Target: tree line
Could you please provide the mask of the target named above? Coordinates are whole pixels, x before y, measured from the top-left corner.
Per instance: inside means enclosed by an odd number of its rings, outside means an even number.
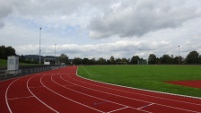
[[[76,57],[73,59],[69,59],[67,55],[63,54],[56,58],[62,63],[68,64],[83,65],[100,65],[105,64],[103,65],[110,64],[137,64],[140,62],[148,62],[148,64],[201,64],[201,56],[196,50],[192,51],[184,58],[180,56],[173,57],[175,56],[171,55],[165,54],[161,57],[158,57],[154,54],[150,54],[148,58],[149,59],[145,59],[141,58],[137,55],[133,56],[130,58],[116,58],[113,56],[112,56],[108,59],[101,57],[97,59],[93,58],[89,59],[90,58],[82,58]],[[16,55],[15,50],[14,48],[10,46],[6,47],[4,46],[0,46],[0,59],[7,59],[8,56]],[[38,63],[38,57],[36,54],[34,60],[33,56],[30,63]],[[19,56],[21,62],[25,62],[27,61],[22,54],[21,56]]]
[[[148,58],[149,59],[145,59],[141,58],[137,55],[136,55],[131,58],[114,58],[114,56],[112,56],[108,59],[101,57],[97,59],[93,58],[92,59],[86,58],[81,58],[77,57],[72,60],[71,64],[79,65],[83,64],[85,65],[89,65],[98,64],[98,65],[102,64],[106,65],[104,64],[138,64],[140,62],[147,62],[149,64],[201,64],[201,55],[196,51],[192,51],[185,57],[187,58],[180,57],[182,56],[178,56],[174,57],[173,55],[164,54],[162,57],[156,57],[156,55],[154,54],[150,54]]]
[[[2,45],[1,47],[0,45],[0,59],[7,59],[8,56],[16,55],[15,50],[14,48],[10,46],[6,47]]]

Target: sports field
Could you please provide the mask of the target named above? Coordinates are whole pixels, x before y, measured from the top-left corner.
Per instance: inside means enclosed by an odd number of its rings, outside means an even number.
[[[91,79],[120,85],[127,86],[137,88],[166,92],[185,95],[192,96],[201,97],[201,88],[195,88],[178,85],[170,84],[166,82],[169,81],[173,81],[194,80],[201,80],[201,66],[189,66],[163,65],[116,65],[112,66],[80,66],[78,70],[78,75]]]

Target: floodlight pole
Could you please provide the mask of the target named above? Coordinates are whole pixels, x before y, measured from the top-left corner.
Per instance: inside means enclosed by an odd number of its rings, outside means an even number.
[[[41,64],[41,32],[42,28],[40,26],[39,39],[39,64]]]
[[[180,65],[180,60],[181,62],[180,57],[180,46],[178,46],[179,50],[179,58],[178,56],[179,63]]]

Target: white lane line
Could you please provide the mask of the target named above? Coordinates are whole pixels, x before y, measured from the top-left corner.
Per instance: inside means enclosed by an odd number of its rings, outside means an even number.
[[[138,110],[138,109],[133,107],[121,104],[110,100],[108,100],[101,98],[95,97],[91,95],[89,95],[85,93],[79,92],[75,90],[73,91],[75,91],[82,94],[87,95],[91,97],[98,98],[96,99],[101,99],[103,101],[114,103],[122,106],[129,107],[132,109]],[[107,92],[95,90],[90,88],[87,88],[77,84],[67,81],[61,77],[61,76],[60,74],[61,79],[62,79],[68,83],[73,84],[77,86],[82,87],[86,89],[98,92],[100,92],[111,95],[113,94]],[[148,112],[148,111],[143,110],[139,110],[139,111]],[[68,88],[70,90],[74,90],[69,88]],[[148,103],[150,103],[149,101]],[[69,77],[69,74],[68,75]],[[66,88],[66,87],[65,86],[65,88]]]
[[[5,98],[6,104],[10,113],[12,113],[12,111],[9,105],[8,100],[8,91],[12,84],[18,80],[21,78],[19,78],[15,80],[10,83],[6,90],[5,94]]]
[[[192,112],[197,113],[198,111],[191,110],[177,107],[170,106],[157,103],[156,103],[149,101],[142,100],[134,98],[127,97],[115,94],[103,91],[101,91],[93,89],[79,85],[81,87],[88,89],[95,90],[93,91],[101,92],[113,95],[119,97],[125,98],[130,100],[134,100],[144,102],[153,103],[160,106],[167,107],[172,109],[176,109],[179,110]],[[79,82],[83,82],[82,83],[88,84],[88,83],[80,81],[81,80],[76,80],[76,79],[70,76],[69,77]],[[92,84],[91,85],[97,86],[99,85]],[[64,80],[66,81],[65,78]],[[106,88],[109,89],[111,88]]]
[[[40,99],[33,93],[29,87],[29,82],[34,76],[33,77],[29,78],[27,82],[27,88],[32,95],[39,101],[44,105],[53,111],[57,113],[60,113],[48,105]],[[41,79],[44,75],[41,77],[40,77]]]
[[[125,105],[111,101],[104,99],[93,96],[79,91],[75,90],[65,87],[64,88],[74,92],[77,93],[87,96],[93,98],[97,99],[104,102],[109,102],[117,105],[124,106],[124,107],[127,105]],[[62,87],[63,87],[63,86],[56,82],[57,81],[52,80],[54,83]],[[61,79],[61,78],[60,77],[60,79]],[[75,85],[74,84],[74,86],[75,86]]]
[[[136,88],[129,87],[115,84],[108,83],[99,81],[96,81],[82,77],[83,76],[78,76],[77,72],[76,71],[76,76],[86,80],[99,83],[108,85],[117,86],[130,89],[134,90],[138,90],[147,92],[156,93],[167,95],[179,96],[180,97],[186,98],[199,99],[201,100],[201,98],[199,98],[181,95],[174,94],[162,92],[149,90],[145,90]],[[201,106],[201,104],[200,104],[189,102],[184,101],[180,100],[170,99],[171,98],[158,97],[145,94],[133,92],[121,90],[107,87],[105,86],[98,85],[94,83],[91,83],[83,82],[81,83],[89,84],[100,87],[113,90],[116,91],[122,92],[135,94],[140,95],[141,95],[154,98],[165,100],[177,102],[184,103],[188,104],[197,105]],[[77,79],[72,78],[75,80]],[[79,81],[78,79],[77,81]]]
[[[170,108],[180,110],[186,111],[193,112],[197,113],[198,111],[191,110],[183,108],[175,107],[161,104],[157,103],[154,103],[157,105]],[[135,100],[143,102],[153,103],[153,102],[142,100],[134,98],[127,97],[119,95],[106,92],[104,93],[106,93],[120,97],[125,98],[132,100]],[[71,78],[79,82],[85,83],[86,84],[90,84],[96,86],[103,87],[98,85],[97,85],[85,82],[78,80],[77,80],[74,78],[68,75],[69,77],[70,78]],[[93,90],[99,92],[103,92],[105,91],[101,91],[97,90],[82,86],[77,84],[79,86],[84,88]],[[110,89],[112,88],[108,88],[106,87],[104,88]],[[97,81],[89,80],[95,82]],[[63,79],[63,80],[67,81],[64,79]],[[98,82],[101,83],[103,82]],[[87,78],[86,80],[88,80]],[[113,88],[112,90],[114,90]]]
[[[26,96],[28,97],[24,97],[12,98],[7,99],[9,100],[16,100],[29,98],[33,98],[35,96]]]
[[[108,113],[110,113],[123,110],[128,108],[130,107],[125,106],[127,107],[124,107],[117,109],[107,112]]]
[[[154,103],[150,103],[152,104],[148,104],[148,105],[137,108],[138,109],[143,109],[150,106],[156,104]]]
[[[103,113],[105,113],[103,111],[96,109],[81,103],[74,100],[66,97],[60,94],[49,88],[43,84],[42,79],[44,76],[40,78],[40,83],[47,89],[53,93],[54,93],[59,96],[65,99],[75,103],[78,104],[79,104],[90,109]]]
[[[64,88],[72,91],[78,93],[88,96],[93,98],[98,99],[102,101],[104,101],[99,103],[94,103],[94,105],[98,105],[108,102],[119,105],[125,107],[127,107],[128,109],[128,107],[132,109],[138,110],[138,109],[125,105],[112,101],[106,99],[100,98],[90,95],[89,95],[85,93],[80,92],[69,88],[64,87]],[[52,79],[52,78],[51,76],[52,81],[56,84],[57,84],[62,87],[64,86],[62,85],[61,85]],[[140,110],[138,111],[148,112],[149,113],[149,112],[144,110]]]

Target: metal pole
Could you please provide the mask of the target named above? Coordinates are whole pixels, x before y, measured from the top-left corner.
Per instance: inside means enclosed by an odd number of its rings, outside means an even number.
[[[41,64],[41,32],[42,28],[40,27],[39,40],[39,64]]]
[[[178,56],[179,63],[180,65],[180,60],[181,62],[180,57],[180,46],[178,46],[179,50],[179,58]]]

